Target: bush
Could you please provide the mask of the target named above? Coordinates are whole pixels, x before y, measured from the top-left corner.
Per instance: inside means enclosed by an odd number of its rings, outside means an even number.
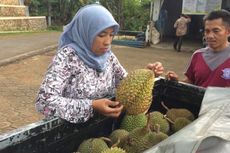
[[[47,30],[54,31],[63,31],[63,26],[58,26],[54,25],[56,26],[51,26],[47,27]]]

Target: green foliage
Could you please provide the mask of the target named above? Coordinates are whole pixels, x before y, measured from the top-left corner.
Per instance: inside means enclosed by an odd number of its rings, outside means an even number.
[[[100,3],[107,8],[113,15],[120,25],[122,30],[139,31],[139,30],[143,31],[145,28],[149,19],[150,4],[151,0],[100,0]]]
[[[72,18],[75,14],[78,9],[82,6],[79,0],[32,0],[32,2],[30,6],[29,7],[30,15],[33,16],[51,16],[53,26],[54,25],[64,25],[68,23]]]
[[[63,31],[63,26],[59,26],[56,25],[52,26],[47,27],[47,30],[52,31]]]
[[[125,0],[125,10],[124,8],[125,25],[124,29],[128,30],[137,31],[143,31],[143,30],[146,26],[149,19],[149,16],[150,2],[147,0],[143,1],[137,0]],[[149,6],[147,9],[146,6],[146,5]]]
[[[120,25],[123,30],[137,31],[142,30],[142,32],[145,28],[149,19],[150,0],[30,0],[32,1],[29,7],[30,15],[33,16],[51,16],[52,21],[52,25],[64,25],[71,21],[78,9],[83,6],[89,4],[99,1],[101,5],[105,6],[113,15]]]

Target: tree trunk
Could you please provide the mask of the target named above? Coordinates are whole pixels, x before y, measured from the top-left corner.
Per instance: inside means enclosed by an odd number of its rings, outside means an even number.
[[[24,5],[29,6],[31,4],[31,0],[24,0]]]
[[[51,17],[52,11],[52,7],[51,3],[47,0],[46,0],[47,8],[47,22],[48,26],[51,26],[52,24]]]

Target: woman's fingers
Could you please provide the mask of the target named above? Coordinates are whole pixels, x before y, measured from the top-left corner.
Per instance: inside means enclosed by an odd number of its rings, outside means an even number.
[[[164,72],[164,68],[161,62],[157,62],[153,63],[149,63],[147,66],[148,69],[152,70],[155,74],[156,78],[157,77],[163,74]]]

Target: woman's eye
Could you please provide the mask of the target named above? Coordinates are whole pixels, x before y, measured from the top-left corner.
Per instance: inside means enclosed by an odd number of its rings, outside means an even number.
[[[97,36],[102,37],[106,36],[106,34],[100,34]]]

